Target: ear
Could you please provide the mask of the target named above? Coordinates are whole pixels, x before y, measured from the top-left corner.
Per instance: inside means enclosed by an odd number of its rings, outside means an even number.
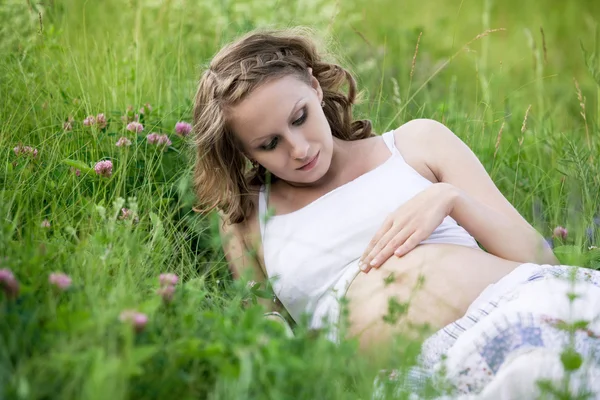
[[[312,72],[312,68],[307,68],[307,69],[310,75],[310,82],[311,86],[316,92],[319,102],[323,100],[323,92],[319,82],[313,75]]]

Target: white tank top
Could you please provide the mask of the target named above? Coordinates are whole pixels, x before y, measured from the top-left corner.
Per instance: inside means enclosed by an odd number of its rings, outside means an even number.
[[[394,131],[381,135],[392,154],[383,164],[351,181],[325,194],[301,209],[287,214],[266,217],[268,192],[263,185],[259,194],[259,217],[266,272],[276,294],[296,323],[305,311],[309,315],[311,328],[320,328],[326,323],[336,323],[339,316],[339,298],[345,294],[349,285],[359,272],[358,261],[372,238],[382,225],[387,216],[408,200],[432,184],[405,162],[394,143]],[[475,239],[448,215],[440,225],[423,243],[438,243],[462,245],[479,249]]]

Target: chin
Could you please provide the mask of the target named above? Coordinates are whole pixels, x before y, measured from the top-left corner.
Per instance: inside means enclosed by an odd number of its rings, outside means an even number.
[[[317,183],[325,178],[329,169],[329,163],[326,165],[319,165],[314,169],[308,172],[298,171],[300,173],[295,176],[303,183],[310,184]]]
[[[279,175],[274,173],[278,178],[283,180],[292,184],[307,185],[316,184],[323,180],[327,174],[330,168],[331,160],[328,160],[327,164],[325,165],[321,162],[313,169],[309,171],[294,170],[293,174],[289,172],[288,173]]]

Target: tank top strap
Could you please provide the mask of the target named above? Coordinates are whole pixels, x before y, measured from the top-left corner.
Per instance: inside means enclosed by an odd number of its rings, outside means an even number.
[[[390,151],[393,155],[400,155],[400,154],[395,144],[395,140],[394,135],[395,130],[391,130],[381,135],[385,143]]]
[[[259,191],[258,208],[258,215],[259,223],[260,227],[261,239],[264,239],[265,231],[265,221],[267,210],[267,204],[268,190],[266,185],[262,185]]]
[[[381,135],[385,143],[392,154],[392,156],[397,158],[402,162],[407,165],[408,165],[400,152],[395,144],[395,135],[394,137],[395,130],[393,130],[385,133]],[[413,168],[409,166],[411,169]]]

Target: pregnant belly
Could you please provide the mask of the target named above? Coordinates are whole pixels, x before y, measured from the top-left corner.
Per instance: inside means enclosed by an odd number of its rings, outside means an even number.
[[[412,336],[423,334],[423,327],[432,332],[463,316],[470,305],[488,285],[497,281],[517,267],[520,263],[505,260],[480,250],[457,245],[441,244],[426,244],[419,246],[402,258],[392,257],[377,269],[373,269],[367,274],[360,272],[348,288],[346,295],[348,302],[350,323],[348,333],[353,337],[358,337],[362,349],[372,349],[389,342],[393,334],[400,333]]]

